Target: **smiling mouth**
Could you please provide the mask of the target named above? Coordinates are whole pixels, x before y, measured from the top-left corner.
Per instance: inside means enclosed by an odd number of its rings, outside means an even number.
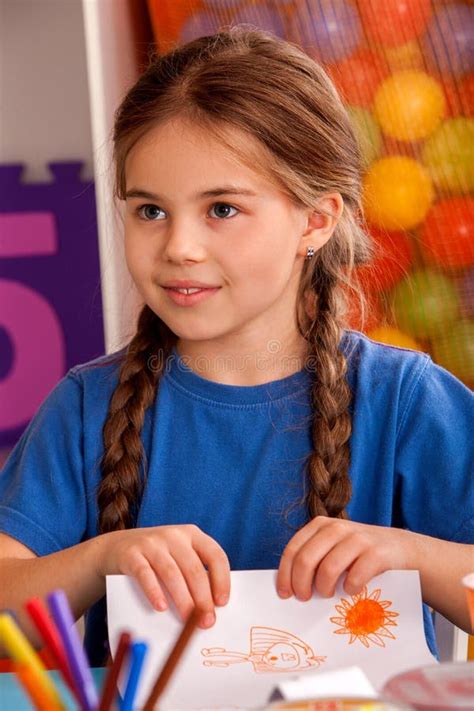
[[[164,287],[170,290],[185,294],[189,294],[194,293],[201,291],[206,290],[205,288],[184,288],[168,287]]]
[[[185,295],[190,295],[202,292],[206,292],[215,291],[219,290],[222,287],[192,287],[188,288],[166,287],[162,287],[167,291],[168,291]]]
[[[221,287],[207,288],[187,288],[167,287],[163,287],[170,299],[179,306],[191,306],[209,298],[222,288]]]

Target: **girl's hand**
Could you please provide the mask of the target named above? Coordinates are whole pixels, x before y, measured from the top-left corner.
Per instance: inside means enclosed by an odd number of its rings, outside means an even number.
[[[313,585],[319,594],[329,597],[334,595],[337,581],[343,572],[348,571],[343,587],[346,593],[353,595],[359,593],[372,577],[390,569],[415,569],[419,567],[416,561],[418,535],[402,529],[363,524],[347,520],[317,516],[296,533],[289,542],[283,552],[277,576],[277,590],[280,597],[287,598],[293,594],[300,600],[309,600],[313,593]]]
[[[151,527],[112,532],[105,535],[110,537],[104,556],[103,574],[123,574],[135,577],[152,605],[156,610],[165,610],[169,606],[165,594],[165,588],[184,621],[195,607],[201,611],[200,626],[204,628],[212,626],[216,620],[214,607],[226,604],[230,594],[230,568],[227,556],[219,544],[193,524]]]

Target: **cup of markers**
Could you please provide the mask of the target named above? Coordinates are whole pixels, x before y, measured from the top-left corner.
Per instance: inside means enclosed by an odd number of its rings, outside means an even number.
[[[132,641],[130,633],[122,631],[113,662],[108,668],[102,687],[100,696],[77,630],[74,624],[74,618],[64,590],[55,590],[47,596],[47,608],[39,598],[33,598],[26,603],[25,608],[44,644],[47,653],[53,664],[58,670],[76,702],[76,708],[85,711],[133,711],[134,703],[148,648],[147,643],[140,641]],[[0,640],[14,663],[14,669],[18,680],[37,711],[64,711],[71,708],[47,671],[43,662],[21,629],[13,615],[4,611],[0,616]],[[200,611],[192,610],[157,677],[143,706],[143,711],[153,711],[169,683],[197,627]],[[124,694],[120,697],[117,685],[119,677]]]
[[[46,655],[60,674],[75,702],[75,707],[81,711],[112,711],[118,708],[122,711],[132,711],[138,685],[147,651],[146,643],[139,641],[133,642],[128,632],[122,632],[112,665],[107,670],[100,694],[93,677],[80,637],[74,624],[74,618],[64,590],[55,590],[46,597],[47,606],[38,598],[33,598],[26,603],[25,608],[44,645]],[[37,711],[65,711],[72,706],[46,669],[44,663],[23,632],[14,615],[7,611],[0,613],[0,641],[12,661],[17,680]],[[117,684],[120,674],[123,685],[123,697],[119,696]]]

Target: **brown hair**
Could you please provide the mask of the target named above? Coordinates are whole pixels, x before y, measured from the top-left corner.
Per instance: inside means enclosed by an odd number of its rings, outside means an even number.
[[[297,205],[314,208],[323,193],[340,192],[345,208],[331,239],[303,267],[298,295],[297,327],[308,343],[308,358],[312,362],[313,450],[307,461],[307,485],[306,503],[310,516],[346,517],[345,508],[352,494],[349,475],[351,420],[350,411],[351,391],[346,378],[347,362],[340,346],[347,289],[354,288],[351,276],[354,265],[366,262],[371,255],[370,241],[361,227],[361,204],[360,155],[347,113],[326,72],[298,47],[263,31],[236,26],[211,36],[201,37],[152,60],[147,70],[129,91],[116,112],[114,132],[115,197],[125,199],[125,161],[131,149],[151,127],[179,115],[210,131],[236,154],[226,130],[230,125],[258,139],[267,159],[261,172],[285,191]],[[178,338],[146,304],[139,315],[137,331],[126,351],[103,431],[102,481],[98,493],[100,533],[132,526],[144,483],[145,467],[141,433],[146,409],[153,403],[167,359]],[[239,147],[238,159],[255,169],[255,160]],[[158,356],[159,368],[150,368],[149,358]]]

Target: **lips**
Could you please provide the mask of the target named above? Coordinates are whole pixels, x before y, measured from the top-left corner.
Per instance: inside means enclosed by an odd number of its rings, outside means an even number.
[[[166,288],[179,293],[189,294],[192,293],[196,293],[199,291],[207,290],[206,289],[198,287],[184,288],[168,287],[164,287]]]
[[[212,289],[219,288],[219,285],[213,285],[208,283],[204,283],[199,281],[183,280],[171,280],[163,284],[163,288],[191,288],[208,289]]]
[[[200,302],[210,297],[219,291],[221,287],[213,288],[201,288],[188,294],[180,292],[175,288],[164,287],[164,289],[170,299],[177,304],[181,306],[191,306]]]

